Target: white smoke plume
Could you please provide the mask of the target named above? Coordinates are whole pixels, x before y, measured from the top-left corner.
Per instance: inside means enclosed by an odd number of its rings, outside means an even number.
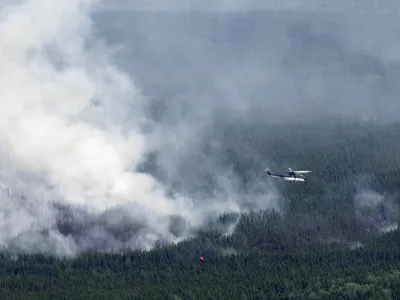
[[[0,179],[13,190],[21,191],[25,194],[16,196],[4,189],[0,206],[0,243],[5,247],[27,251],[48,251],[60,254],[72,254],[82,249],[92,248],[106,250],[133,246],[150,248],[160,236],[169,241],[178,240],[182,235],[175,235],[171,227],[169,216],[175,215],[190,221],[191,225],[200,225],[205,217],[227,211],[237,211],[241,209],[236,199],[227,191],[217,201],[198,207],[187,197],[176,195],[172,197],[168,196],[162,185],[150,175],[136,171],[149,149],[148,142],[140,127],[146,123],[141,112],[147,102],[129,76],[118,69],[111,62],[112,51],[99,41],[94,39],[90,14],[96,2],[89,0],[32,0],[28,1],[2,1],[0,20],[0,128],[1,167]],[[79,239],[72,234],[77,229],[80,233]],[[126,127],[123,122],[128,118],[130,126]],[[53,202],[60,204],[59,208],[54,208]]]
[[[393,196],[380,195],[380,194],[370,189],[361,189],[355,196],[355,203],[356,215],[360,223],[367,231],[378,230],[381,232],[385,232],[397,229],[398,225],[399,207]]]

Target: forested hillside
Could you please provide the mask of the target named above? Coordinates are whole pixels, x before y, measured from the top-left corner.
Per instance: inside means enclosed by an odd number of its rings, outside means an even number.
[[[282,198],[282,211],[255,211],[244,214],[225,214],[194,230],[194,237],[175,245],[164,245],[161,240],[157,249],[150,251],[129,251],[114,254],[94,252],[83,254],[71,259],[60,259],[52,256],[4,253],[0,265],[0,295],[2,299],[233,299],[400,299],[400,231],[396,228],[399,217],[400,165],[400,124],[351,121],[321,122],[278,125],[262,124],[227,128],[220,154],[225,153],[226,161],[241,177],[242,189],[252,188],[245,183],[257,177],[266,184],[272,181]],[[291,168],[313,170],[305,183],[291,183],[268,177],[263,170],[265,166],[255,165],[249,154],[239,152],[244,146],[268,158],[270,168],[278,172]],[[63,223],[64,234],[72,234],[75,226]],[[251,133],[253,141],[261,142],[248,144],[245,138]],[[242,147],[234,147],[237,140],[242,141]],[[234,228],[232,235],[227,233],[229,228]],[[202,255],[204,262],[198,260]]]

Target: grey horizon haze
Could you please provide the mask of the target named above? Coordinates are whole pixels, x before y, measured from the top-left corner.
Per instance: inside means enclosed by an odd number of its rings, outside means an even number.
[[[265,124],[342,117],[399,121],[399,43],[400,23],[395,12],[375,14],[372,3],[347,9],[344,1],[329,10],[329,5],[316,4],[317,10],[308,2],[306,10],[301,2],[286,1],[282,9],[260,7],[260,1],[237,1],[191,2],[176,1],[170,6],[138,1],[127,9],[122,2],[32,0],[28,2],[1,1],[3,9],[0,18],[1,65],[0,72],[0,144],[2,153],[0,179],[14,191],[21,191],[25,197],[3,193],[0,208],[0,242],[6,248],[31,252],[48,251],[68,256],[90,248],[105,251],[133,247],[152,248],[160,237],[171,243],[191,236],[189,226],[200,226],[211,217],[222,213],[269,209],[281,210],[285,202],[273,182],[259,174],[271,160],[265,153],[268,133],[263,130]],[[73,223],[66,228],[59,222],[61,211],[53,206],[53,202],[69,206],[65,219]],[[249,164],[238,170],[226,156],[227,149],[232,149],[236,158]],[[74,229],[83,233],[78,237],[74,236]],[[389,1],[381,10],[390,10]],[[48,235],[38,234],[45,229]],[[236,135],[241,130],[247,134]],[[135,231],[126,233],[128,227]]]

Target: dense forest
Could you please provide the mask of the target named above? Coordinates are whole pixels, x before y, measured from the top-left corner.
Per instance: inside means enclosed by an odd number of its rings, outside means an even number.
[[[292,124],[262,124],[227,128],[223,136],[226,161],[241,176],[243,189],[251,188],[245,184],[256,175],[267,183],[272,180],[282,197],[282,209],[258,211],[241,214],[224,214],[200,228],[196,228],[194,237],[174,245],[165,245],[162,241],[151,251],[125,249],[122,253],[103,253],[92,251],[70,259],[57,258],[51,255],[3,252],[0,266],[0,299],[252,299],[400,299],[400,232],[397,228],[400,184],[400,158],[398,151],[400,144],[400,124],[355,121],[329,121]],[[257,148],[260,155],[265,155],[273,163],[269,167],[278,172],[292,168],[313,170],[305,183],[292,183],[269,178],[262,173],[263,167],[258,165],[233,144],[239,139],[253,153]],[[235,224],[233,234],[226,234],[228,226]],[[253,138],[250,142],[245,141],[250,132]],[[63,225],[65,234],[71,232]]]

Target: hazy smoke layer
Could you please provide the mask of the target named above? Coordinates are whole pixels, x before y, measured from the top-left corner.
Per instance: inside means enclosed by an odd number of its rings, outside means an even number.
[[[398,78],[400,74],[398,32],[400,25],[396,14],[377,14],[372,2],[367,12],[359,10],[343,10],[339,13],[329,5],[322,11],[310,9],[298,10],[229,11],[239,1],[216,1],[217,4],[225,3],[227,9],[222,12],[205,12],[198,7],[208,2],[202,2],[188,12],[154,11],[137,12],[131,11],[108,11],[95,14],[94,18],[98,31],[111,45],[125,45],[117,57],[117,62],[137,78],[149,104],[147,114],[154,123],[149,128],[149,147],[153,150],[140,169],[153,173],[170,191],[180,191],[196,200],[221,189],[235,195],[245,194],[249,191],[262,195],[271,190],[264,180],[263,167],[303,169],[310,167],[298,164],[316,149],[308,139],[301,142],[309,145],[309,150],[301,152],[294,142],[271,144],[271,137],[281,134],[270,123],[282,124],[286,128],[285,139],[295,141],[301,126],[286,126],[287,123],[326,120],[337,117],[389,121],[398,120],[400,107]],[[282,147],[294,154],[284,161],[273,159]],[[162,8],[173,2],[152,1],[156,8]],[[326,135],[323,128],[315,131],[315,138]],[[144,1],[138,1],[136,7],[145,9]],[[321,8],[319,4],[308,2],[308,7]],[[261,1],[243,1],[243,6]],[[302,1],[285,1],[286,4],[298,4]],[[340,6],[351,5],[340,0]],[[384,4],[376,3],[380,8]]]
[[[159,240],[173,241],[190,236],[190,226],[201,225],[211,216],[227,211],[241,211],[282,207],[282,200],[263,172],[264,167],[303,169],[309,166],[297,165],[300,155],[305,158],[313,148],[300,154],[294,144],[285,144],[294,155],[284,161],[273,161],[274,153],[281,151],[282,143],[270,144],[276,130],[266,124],[345,116],[369,119],[398,120],[400,66],[397,36],[400,23],[396,15],[359,14],[345,9],[339,14],[312,12],[240,11],[259,7],[262,1],[216,1],[207,8],[224,13],[206,13],[116,12],[111,10],[94,15],[96,26],[92,26],[91,11],[96,2],[87,0],[32,0],[28,1],[0,1],[3,6],[0,17],[0,104],[0,179],[13,191],[3,190],[0,208],[0,241],[4,246],[27,251],[50,251],[61,254],[71,254],[87,249],[110,250],[128,247],[151,247]],[[390,209],[385,199],[369,211],[357,200],[361,222],[367,215],[380,216],[375,207],[385,207],[385,215]],[[135,10],[168,8],[167,2],[157,1],[156,6],[137,1]],[[98,39],[99,34],[114,46],[123,46],[120,52],[110,49]],[[203,10],[211,2],[196,1],[188,8]],[[290,139],[296,136],[296,128],[288,126],[284,134]],[[117,68],[115,62],[129,72],[135,80]],[[396,221],[394,217],[389,217],[388,226]],[[231,224],[221,231],[232,232]],[[183,1],[174,1],[178,10]],[[387,224],[373,221],[380,228]],[[357,199],[369,197],[362,193]],[[316,136],[325,134],[316,130]]]
[[[382,10],[388,12],[392,11],[397,9],[397,3],[392,0],[388,0],[383,2],[371,1],[343,0],[332,1],[324,0],[273,0],[269,1],[257,0],[194,0],[190,1],[180,0],[137,0],[133,2],[128,0],[106,0],[104,9],[117,9],[124,10],[128,9],[135,10],[171,10],[175,11],[188,10],[221,11],[266,10],[264,9],[305,11],[309,10],[332,11],[336,11],[345,12],[351,9],[358,10],[372,9],[376,11]]]
[[[311,120],[329,120],[338,116],[343,119],[356,117],[363,120],[398,121],[400,107],[398,78],[400,74],[398,34],[400,23],[395,9],[392,14],[378,13],[388,9],[394,2],[319,1],[294,1],[236,1],[162,1],[138,1],[133,4],[126,3],[133,11],[108,11],[96,14],[95,19],[99,32],[110,44],[127,46],[119,53],[118,62],[137,77],[143,92],[149,100],[148,116],[154,121],[149,131],[150,146],[153,151],[141,168],[154,174],[171,192],[179,191],[191,196],[196,206],[200,203],[215,203],[203,200],[219,197],[218,192],[240,195],[240,205],[247,204],[268,203],[259,196],[272,191],[264,179],[263,168],[267,165],[274,169],[301,169],[310,167],[299,163],[309,160],[314,178],[325,179],[333,196],[336,188],[328,181],[329,175],[340,176],[341,171],[334,162],[327,162],[331,150],[341,154],[340,144],[347,133],[347,129],[327,140],[330,130],[316,125],[314,132],[300,141],[303,124]],[[396,211],[391,212],[386,197],[381,203],[368,208],[356,204],[358,221],[373,231],[395,223]],[[357,162],[351,166],[346,163],[351,172],[375,172],[365,165],[366,170],[354,170],[363,163]],[[274,4],[290,10],[251,10]],[[352,198],[351,192],[342,199],[332,201],[333,208]],[[275,159],[279,152],[286,152],[285,159]],[[347,149],[353,157],[360,156],[353,149]],[[274,128],[270,123],[281,124]],[[295,121],[299,125],[287,125]],[[366,149],[369,142],[364,141]],[[175,10],[167,12],[158,10]]]
[[[357,217],[363,226],[368,230],[378,230],[383,232],[392,230],[396,229],[398,225],[399,207],[394,198],[381,195],[371,190],[362,190],[356,194],[355,199],[355,203],[356,213]]]
[[[235,179],[228,171],[218,172],[218,186],[212,189],[212,199],[206,202],[193,202],[187,193],[183,196],[165,190],[153,177],[137,170],[149,149],[148,140],[142,130],[146,124],[143,114],[145,100],[127,75],[116,68],[110,61],[110,52],[98,41],[93,38],[90,14],[93,2],[88,0],[34,0],[22,2],[9,2],[3,6],[0,22],[0,143],[2,151],[1,180],[14,191],[21,191],[23,195],[16,195],[4,188],[0,207],[0,241],[4,246],[27,251],[48,251],[64,254],[70,254],[86,249],[110,250],[126,247],[151,247],[160,238],[171,241],[187,236],[187,225],[199,225],[206,217],[226,211],[240,211],[245,206],[252,208],[279,207],[274,192],[265,193],[265,187],[259,192],[250,191],[241,193],[234,189]],[[179,143],[179,131],[169,136],[172,148]],[[199,161],[185,167],[191,169],[203,164]],[[176,157],[168,162],[172,164],[180,157]]]

